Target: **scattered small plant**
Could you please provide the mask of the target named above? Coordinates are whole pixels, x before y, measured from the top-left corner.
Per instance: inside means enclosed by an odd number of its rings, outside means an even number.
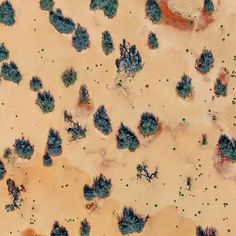
[[[188,76],[184,74],[181,78],[181,80],[177,83],[176,88],[177,93],[180,97],[184,98],[189,97],[192,91],[192,87],[191,78]]]
[[[79,100],[80,104],[89,104],[90,102],[90,98],[88,89],[86,85],[84,84],[80,86],[79,95]]]
[[[63,82],[66,88],[67,87],[68,87],[74,84],[77,79],[77,72],[72,68],[68,68],[70,69],[65,70],[62,75],[62,77],[61,77]]]
[[[69,123],[73,121],[73,118],[71,113],[69,113],[66,109],[64,112],[64,121]]]
[[[88,222],[87,219],[83,219],[85,220],[81,221],[80,230],[80,236],[89,236],[90,234],[91,227]]]
[[[114,49],[113,41],[111,36],[109,32],[110,31],[106,31],[102,33],[102,47],[105,54],[105,55],[109,55]]]
[[[204,230],[201,226],[197,226],[196,229],[196,236],[217,236],[217,230],[213,227],[208,227],[205,229]]]
[[[186,179],[186,183],[189,191],[191,190],[192,186],[192,178],[191,177],[187,177]]]
[[[203,8],[206,13],[212,13],[214,10],[214,5],[212,1],[213,0],[204,0],[204,7]]]
[[[24,159],[29,159],[27,160],[31,159],[32,156],[34,152],[34,146],[32,145],[31,144],[29,140],[25,140],[23,136],[21,139],[16,139],[15,142],[14,146],[16,154],[20,157]]]
[[[59,131],[57,131],[52,128],[51,127],[48,134],[47,147],[47,151],[50,156],[56,156],[61,154],[62,152],[62,140],[58,132]]]
[[[214,92],[217,97],[223,96],[224,98],[227,94],[227,84],[221,81],[221,79],[217,79],[214,86]]]
[[[208,143],[208,141],[207,134],[202,134],[202,138],[201,143],[203,145],[207,145]]]
[[[1,45],[0,43],[0,62],[1,62],[8,59],[9,57],[9,51],[5,46],[3,42]]]
[[[43,165],[46,167],[50,167],[52,164],[52,160],[51,156],[47,153],[45,153],[43,157]]]
[[[0,23],[1,23],[7,26],[12,26],[15,22],[15,12],[13,8],[11,3],[7,0],[4,0],[0,5]]]
[[[196,68],[200,73],[204,74],[208,73],[213,66],[214,60],[214,58],[212,52],[206,49],[203,49],[203,50],[200,56],[199,57],[198,59],[197,57],[195,68],[196,66]]]
[[[157,166],[154,171],[155,172],[149,172],[148,167],[146,164],[142,163],[143,164],[138,164],[136,168],[137,172],[137,179],[142,179],[143,177],[149,182],[151,182],[154,178],[158,178],[158,174],[159,174]]]
[[[10,158],[12,154],[12,150],[10,148],[6,148],[3,153],[3,157],[6,159],[9,159]]]
[[[152,23],[156,23],[160,21],[161,17],[161,10],[156,0],[147,0],[146,3],[145,9],[146,17],[152,21]]]
[[[159,44],[158,46],[158,40],[156,34],[152,32],[150,32],[148,36],[148,45],[150,49],[154,49],[158,48]]]
[[[38,90],[42,89],[43,85],[42,87],[42,82],[40,78],[36,76],[33,76],[31,80],[30,81],[30,86],[31,90],[33,90],[35,92],[40,91]]]
[[[45,11],[51,11],[52,10],[55,3],[54,4],[54,0],[40,0],[40,8]]]
[[[87,49],[90,45],[90,41],[88,31],[87,33],[87,29],[78,24],[77,28],[75,30],[74,34],[72,38],[72,44],[75,49],[79,52],[80,52]]]
[[[86,128],[82,127],[78,122],[73,122],[73,120],[70,124],[70,126],[67,130],[67,132],[70,136],[71,141],[74,141],[78,139],[85,138],[86,136],[86,132],[87,132]]]
[[[227,158],[233,161],[235,161],[236,159],[236,141],[234,139],[230,140],[230,138],[225,135],[221,135],[218,141],[218,145],[221,157]]]
[[[61,9],[56,9],[56,11],[55,12],[51,10],[49,16],[49,20],[50,22],[59,33],[69,34],[73,32],[75,28],[75,25],[72,19],[68,17],[64,17],[62,13]]]
[[[105,135],[109,135],[111,131],[112,133],[112,128],[111,124],[110,119],[107,114],[105,107],[103,105],[98,108],[93,117],[94,120],[94,124],[97,129]]]
[[[124,149],[128,148],[130,151],[134,151],[138,148],[140,144],[139,141],[134,133],[127,127],[121,123],[120,127],[119,128],[118,133],[116,137],[117,143],[117,148],[120,149]]]
[[[42,92],[38,92],[37,96],[36,103],[39,107],[43,113],[48,113],[53,111],[55,106],[55,102],[54,98],[50,93],[50,91],[44,91]]]
[[[56,221],[53,226],[52,230],[50,234],[50,236],[69,236],[67,229],[63,226],[61,225]]]
[[[6,169],[4,164],[0,159],[0,179],[1,181],[4,177],[6,173]]]
[[[9,81],[11,81],[15,83],[19,84],[22,79],[21,73],[20,72],[17,66],[14,62],[6,63],[5,62],[2,64],[1,71],[1,76],[2,76],[4,80]]]

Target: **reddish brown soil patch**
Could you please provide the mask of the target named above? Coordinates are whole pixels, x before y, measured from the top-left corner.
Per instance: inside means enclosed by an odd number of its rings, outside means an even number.
[[[196,30],[196,31],[200,31],[206,29],[214,20],[213,15],[212,17],[212,13],[208,13],[203,10],[202,9],[201,15],[199,19],[198,24]]]

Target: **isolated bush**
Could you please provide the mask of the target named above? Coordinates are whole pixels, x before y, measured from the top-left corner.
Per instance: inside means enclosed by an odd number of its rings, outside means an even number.
[[[10,148],[6,148],[3,153],[3,157],[6,159],[9,159],[12,153],[12,150]]]
[[[91,227],[88,222],[87,219],[83,219],[85,220],[81,221],[80,230],[80,236],[89,236],[90,234]]]
[[[112,38],[109,32],[110,31],[104,31],[102,34],[102,47],[105,54],[108,55],[114,50],[114,47]]]
[[[38,92],[36,102],[37,105],[39,106],[43,113],[48,113],[53,111],[55,106],[55,102],[54,98],[50,93],[50,91],[44,91],[42,92]]]
[[[78,139],[85,138],[86,136],[86,132],[87,132],[86,128],[82,127],[78,122],[71,122],[70,126],[67,130],[67,132],[70,136],[71,141],[74,141]]]
[[[8,59],[9,55],[9,51],[8,50],[5,46],[3,42],[1,45],[0,43],[0,62],[4,61],[4,60]]]
[[[150,32],[148,36],[148,45],[150,49],[154,49],[158,48],[158,40],[156,34],[152,32]]]
[[[153,22],[151,23],[156,23],[160,21],[161,17],[161,10],[156,0],[147,0],[146,3],[145,9],[146,17],[150,19]]]
[[[73,118],[71,113],[69,113],[66,109],[64,112],[64,121],[66,122],[70,122],[68,123],[73,122]]]
[[[41,89],[42,89],[43,85],[42,87],[42,82],[40,78],[36,76],[33,76],[31,80],[30,81],[30,85],[31,91],[32,89],[35,93],[36,92]]]
[[[125,39],[124,38],[122,44],[120,44],[120,58],[116,59],[116,64],[118,72],[118,73],[123,72],[124,72],[126,76],[133,77],[135,76],[137,72],[138,72],[142,69],[143,65],[141,55],[140,57],[139,51],[136,50],[136,46],[134,45],[130,46],[130,45],[126,43]]]
[[[52,160],[51,156],[47,153],[45,153],[43,157],[43,165],[47,167],[50,167],[52,164]]]
[[[214,58],[212,52],[206,49],[203,49],[203,50],[200,56],[199,57],[198,59],[197,57],[196,64],[196,68],[200,73],[204,74],[208,73],[213,66],[214,60]]]
[[[56,156],[61,154],[62,152],[62,140],[58,132],[59,131],[57,131],[52,128],[51,127],[48,134],[47,147],[47,151],[50,156]]]
[[[18,68],[17,66],[14,62],[6,63],[5,62],[2,64],[1,71],[1,76],[2,76],[4,80],[11,81],[15,83],[19,84],[22,78],[21,73],[20,73]]]
[[[215,94],[217,97],[222,96],[226,96],[227,94],[227,84],[223,83],[220,79],[217,79],[214,86],[214,90]]]
[[[63,226],[61,225],[56,221],[53,226],[52,230],[50,234],[50,236],[69,236],[67,229]]]
[[[50,23],[52,24],[59,33],[69,34],[73,32],[75,28],[75,25],[72,19],[68,17],[64,17],[62,13],[61,9],[56,9],[56,11],[50,11],[49,18]]]
[[[177,83],[176,88],[177,93],[180,97],[184,98],[188,97],[191,93],[192,91],[192,87],[191,78],[185,74],[181,77],[181,80]]]
[[[89,35],[86,28],[85,28],[78,24],[77,28],[76,29],[72,38],[72,44],[75,49],[79,52],[80,52],[86,49],[90,46],[90,42]]]
[[[0,179],[1,181],[4,177],[6,173],[6,171],[4,163],[0,160]]]
[[[213,0],[204,0],[204,7],[203,7],[205,12],[210,13],[212,13],[214,10],[214,5],[212,1]]]
[[[96,197],[101,198],[105,198],[109,196],[111,189],[112,185],[111,183],[111,179],[106,179],[101,173],[100,176],[95,178],[93,183],[92,187],[90,187],[87,185],[84,186],[84,195],[85,199],[89,201]]]
[[[1,23],[7,26],[12,26],[15,22],[15,12],[13,8],[11,3],[7,0],[3,1],[0,5],[0,23]]]
[[[117,143],[117,148],[120,149],[124,149],[128,148],[130,151],[134,151],[140,146],[139,141],[134,133],[127,127],[123,125],[123,123],[122,122],[119,128],[118,133],[116,137]]]
[[[34,146],[32,145],[31,144],[29,140],[25,140],[23,136],[21,139],[16,139],[15,142],[14,146],[16,154],[20,157],[26,159],[31,159],[32,154],[33,156],[34,150]]]
[[[230,138],[225,135],[221,135],[218,141],[218,145],[220,153],[222,156],[230,159],[234,161],[236,160],[236,141],[234,139],[230,140]]]
[[[217,230],[213,227],[208,227],[205,229],[204,230],[201,226],[197,226],[196,229],[196,236],[217,236]]]
[[[139,125],[139,129],[141,134],[145,137],[146,137],[153,134],[157,131],[159,127],[158,126],[158,122],[156,117],[151,113],[146,112],[142,114],[141,117]]]
[[[40,0],[40,8],[43,10],[47,11],[51,11],[54,5],[54,0]]]
[[[77,79],[77,72],[72,68],[68,68],[70,69],[65,70],[62,75],[61,77],[63,82],[66,88],[67,87],[68,87],[74,84]]]
[[[91,103],[90,102],[90,98],[87,86],[84,84],[80,86],[79,95],[79,99],[80,103],[85,104]]]
[[[132,208],[130,208],[124,207],[122,215],[119,220],[118,222],[119,230],[121,231],[122,235],[125,235],[133,233],[140,233],[143,229],[145,225],[145,218],[141,218],[143,217],[137,215]]]
[[[103,105],[99,107],[93,116],[94,124],[97,129],[105,135],[109,135],[112,130],[112,128],[111,124],[110,119],[107,114],[105,107]]]
[[[158,168],[156,167],[154,172],[149,172],[148,167],[146,164],[142,163],[143,164],[138,164],[136,167],[137,175],[136,173],[137,179],[141,179],[144,178],[149,182],[151,182],[154,178],[158,178]]]
[[[90,7],[91,10],[96,10],[98,9],[103,11],[104,15],[108,17],[109,18],[113,18],[116,14],[118,7],[118,0],[91,0]]]

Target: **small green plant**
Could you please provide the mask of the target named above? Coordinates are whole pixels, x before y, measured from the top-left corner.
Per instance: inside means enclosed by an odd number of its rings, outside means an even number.
[[[77,28],[76,29],[72,38],[72,44],[75,49],[79,52],[80,52],[87,49],[90,45],[90,42],[89,35],[86,28],[85,28],[78,24]]]
[[[16,64],[13,62],[8,63],[4,62],[2,65],[1,70],[1,76],[2,76],[4,80],[13,82],[17,84],[19,84],[22,79],[21,73],[20,72]]]
[[[67,130],[67,132],[70,136],[71,141],[74,141],[78,139],[85,138],[86,136],[86,132],[87,132],[86,128],[82,127],[78,122],[73,122],[73,120],[70,124],[70,126]]]
[[[86,85],[84,84],[80,86],[79,95],[79,102],[82,104],[89,104],[90,102],[90,98],[88,89]]]
[[[196,66],[196,68],[200,73],[204,74],[208,73],[213,66],[214,60],[214,58],[212,52],[206,49],[203,49],[203,50],[200,56],[197,58],[195,68]]]
[[[6,171],[4,163],[0,160],[0,179],[1,181],[4,177],[6,173]]]
[[[11,3],[7,0],[4,0],[0,5],[0,23],[1,23],[7,26],[12,26],[15,22],[15,12],[13,8]]]
[[[197,226],[196,229],[196,236],[215,236],[219,235],[217,234],[217,230],[213,227],[206,227],[204,230],[201,226]]]
[[[90,234],[91,227],[87,220],[88,219],[83,219],[85,220],[81,221],[80,226],[80,236],[89,236]]]
[[[42,92],[38,92],[37,96],[36,103],[42,111],[44,113],[48,113],[53,111],[55,106],[55,102],[54,98],[50,93],[50,91],[44,91]]]
[[[108,32],[110,31],[106,31],[102,33],[102,46],[103,50],[106,55],[109,55],[114,49],[113,41],[110,33]]]
[[[16,154],[20,157],[24,159],[31,159],[32,156],[34,152],[34,146],[32,145],[31,144],[29,140],[25,140],[23,136],[21,139],[16,139],[15,142],[14,146]]]
[[[150,49],[154,49],[158,48],[158,40],[156,34],[152,32],[150,32],[148,36],[148,45]]]
[[[36,76],[33,76],[31,80],[30,81],[30,89],[35,92],[40,91],[38,90],[42,89],[43,85],[42,87],[42,82],[40,78]]]
[[[10,158],[12,154],[12,150],[10,148],[6,148],[3,153],[3,157],[6,159],[9,159]]]
[[[45,167],[49,167],[52,166],[52,160],[51,156],[47,153],[46,152],[43,156],[43,164]]]
[[[146,164],[142,163],[143,164],[139,164],[136,166],[137,174],[137,179],[141,179],[144,178],[149,182],[150,182],[155,178],[159,178],[158,176],[159,172],[158,174],[158,168],[156,167],[154,172],[149,172],[148,167]]]
[[[54,4],[54,0],[40,0],[40,8],[45,11],[51,11],[52,10],[55,3]]]
[[[139,125],[139,130],[141,134],[145,137],[146,137],[153,134],[157,131],[159,127],[158,125],[158,121],[156,117],[151,113],[146,112],[141,115],[141,119]]]
[[[9,52],[7,48],[5,46],[3,42],[1,45],[0,43],[0,62],[1,62],[8,59],[9,57]]]
[[[64,121],[66,122],[70,122],[68,123],[73,122],[73,118],[71,113],[69,113],[66,109],[64,112]]]
[[[185,98],[189,96],[190,96],[190,95],[192,91],[192,85],[190,77],[184,74],[181,78],[181,80],[177,83],[176,88],[177,93],[180,97]]]
[[[59,131],[57,131],[52,128],[50,128],[48,136],[47,145],[47,151],[50,156],[56,156],[61,154],[62,152],[62,140],[58,132]]]
[[[63,226],[61,225],[56,221],[53,226],[52,230],[50,234],[50,236],[69,236],[67,229]]]
[[[65,70],[62,75],[61,77],[63,82],[66,88],[67,87],[68,87],[74,84],[77,79],[77,72],[72,68],[68,68],[70,69]]]
[[[160,21],[161,17],[161,10],[156,0],[147,0],[146,3],[145,9],[146,17],[152,21],[152,23],[156,23]]]
[[[223,96],[224,98],[227,94],[227,84],[222,82],[220,79],[217,79],[214,86],[214,91],[216,96],[218,97]]]
[[[204,7],[203,8],[206,13],[212,13],[214,10],[214,5],[212,1],[213,0],[204,0]]]

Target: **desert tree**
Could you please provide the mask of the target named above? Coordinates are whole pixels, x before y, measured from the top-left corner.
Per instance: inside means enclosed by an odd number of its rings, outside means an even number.
[[[90,98],[88,89],[86,85],[84,84],[80,86],[79,95],[79,102],[82,104],[89,104],[90,102]]]
[[[64,71],[61,77],[62,80],[66,88],[67,87],[68,87],[72,85],[76,82],[77,78],[77,72],[72,68],[68,68],[68,69]]]
[[[43,87],[42,82],[40,78],[36,76],[33,76],[31,80],[30,81],[30,89],[35,92],[39,91]]]
[[[47,151],[43,156],[43,164],[45,167],[49,167],[52,166],[52,159],[50,155],[49,155]]]
[[[51,11],[52,10],[55,3],[54,4],[54,0],[40,0],[39,5],[40,3],[40,8],[45,11]]]
[[[54,98],[51,94],[50,91],[45,91],[41,92],[38,92],[36,101],[35,101],[36,103],[39,107],[43,113],[48,113],[53,111],[55,106],[55,102]]]
[[[51,127],[48,134],[47,147],[47,151],[50,156],[56,156],[61,154],[62,152],[62,140],[58,132],[59,131],[57,131],[52,128]]]
[[[80,52],[87,49],[90,45],[90,42],[89,35],[86,28],[83,27],[79,24],[78,24],[72,37],[72,46],[79,52]]]
[[[148,45],[150,49],[154,49],[158,48],[159,44],[158,45],[158,40],[156,34],[154,32],[150,32],[148,35]]]
[[[61,9],[56,9],[56,11],[51,10],[49,14],[49,20],[50,22],[59,33],[69,34],[73,32],[75,28],[75,25],[72,19],[68,17],[64,17],[62,13]]]
[[[146,1],[145,9],[146,17],[152,21],[152,23],[156,23],[160,21],[161,17],[161,10],[156,0],[146,0]]]
[[[67,132],[70,136],[71,141],[73,141],[87,137],[86,136],[86,132],[87,132],[86,128],[82,127],[78,122],[71,121],[73,122],[70,122],[70,126],[71,127],[67,128]]]
[[[0,159],[0,179],[1,181],[4,177],[6,173],[6,169],[4,164]]]
[[[213,0],[204,0],[203,8],[206,13],[212,13],[214,10],[214,5],[212,1]]]
[[[1,70],[1,76],[2,76],[4,80],[13,82],[17,84],[19,84],[22,79],[21,73],[20,72],[16,64],[13,62],[8,63],[4,62],[2,65]]]
[[[63,226],[59,224],[60,223],[56,221],[53,225],[52,232],[51,230],[50,236],[69,236],[67,229]]]
[[[13,8],[11,3],[7,0],[4,0],[0,5],[0,23],[1,23],[7,26],[12,26],[15,22],[15,12]]]
[[[192,84],[191,79],[188,75],[184,74],[181,78],[181,80],[177,83],[176,88],[177,93],[180,97],[185,98],[190,96],[192,91]]]
[[[197,58],[195,68],[196,66],[196,68],[200,73],[204,74],[208,73],[213,66],[214,60],[214,58],[212,52],[206,49],[203,49],[203,50],[200,56]]]
[[[214,92],[217,97],[223,96],[224,98],[227,94],[227,84],[222,82],[220,79],[217,79],[214,86]]]
[[[91,227],[87,220],[88,219],[84,219],[84,220],[80,222],[80,236],[89,236],[90,234]]]
[[[113,41],[110,33],[108,32],[110,31],[104,31],[102,34],[102,47],[105,54],[105,55],[109,55],[114,49]]]
[[[4,44],[3,42],[1,45],[0,43],[0,62],[1,62],[8,59],[9,57],[9,51]]]
[[[153,179],[158,178],[159,178],[158,174],[159,174],[157,166],[153,172],[151,172],[148,170],[148,166],[146,164],[142,163],[143,164],[138,164],[136,167],[137,175],[136,173],[137,179],[141,179],[144,178],[149,182],[151,182]]]
[[[218,146],[220,153],[222,157],[225,157],[233,161],[235,161],[236,159],[236,142],[233,138],[231,141],[229,137],[225,135],[221,135],[218,141]]]
[[[25,140],[23,136],[22,138],[18,139],[16,139],[14,145],[13,145],[15,149],[15,153],[18,154],[16,155],[24,159],[31,159],[32,156],[34,152],[34,147],[30,142],[29,140]]]

